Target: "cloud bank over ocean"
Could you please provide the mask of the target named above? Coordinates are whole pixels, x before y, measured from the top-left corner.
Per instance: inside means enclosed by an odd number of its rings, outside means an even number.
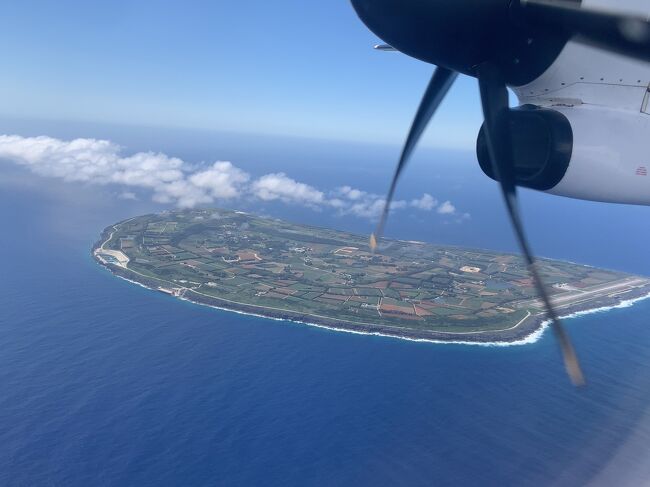
[[[139,191],[148,193],[155,202],[187,208],[241,198],[266,202],[276,201],[308,207],[317,210],[329,209],[341,214],[375,219],[380,215],[385,201],[383,196],[347,186],[330,189],[319,189],[294,179],[282,172],[266,174],[256,178],[228,161],[219,161],[209,164],[195,164],[158,152],[141,152],[123,156],[121,147],[111,141],[87,138],[80,138],[68,141],[46,136],[26,137],[15,135],[0,135],[0,160],[23,166],[39,176],[57,178],[67,181],[98,185],[114,185],[120,189],[119,198],[127,200],[137,199]],[[469,214],[459,212],[450,201],[441,202],[426,192],[421,197],[410,200],[396,200],[391,205],[392,212],[409,209],[437,213],[446,217],[454,217],[460,220],[469,218]]]

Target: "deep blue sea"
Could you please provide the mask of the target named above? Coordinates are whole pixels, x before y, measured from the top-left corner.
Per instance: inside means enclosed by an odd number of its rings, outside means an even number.
[[[2,165],[0,189],[0,304],[0,486],[348,486],[425,486],[644,485],[650,483],[650,300],[622,309],[566,320],[590,383],[586,389],[575,390],[566,378],[552,334],[547,333],[535,344],[511,347],[440,345],[345,333],[230,313],[179,301],[116,278],[93,262],[89,249],[105,226],[128,216],[164,208],[145,201],[119,202],[112,188],[86,187],[30,175],[21,169]],[[131,150],[156,149],[194,161],[228,159],[256,175],[281,170],[298,179],[327,189],[344,184],[382,192],[399,148],[245,136],[178,133],[91,127],[85,132],[56,125],[32,128],[12,126],[13,132],[107,136]],[[524,213],[535,248],[543,255],[649,275],[650,209],[572,201],[528,192],[523,195]],[[400,189],[405,199],[428,191],[472,214],[471,220],[457,224],[424,213],[391,221],[388,234],[396,237],[505,250],[516,249],[494,184],[481,175],[471,153],[423,150]],[[243,201],[237,206],[297,221],[368,232],[371,222],[274,204],[256,208]]]

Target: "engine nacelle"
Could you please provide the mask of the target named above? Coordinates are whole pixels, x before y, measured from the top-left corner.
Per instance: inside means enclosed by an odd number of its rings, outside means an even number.
[[[650,205],[650,115],[589,105],[541,107],[525,105],[511,111],[511,129],[517,185],[568,197],[597,201],[633,204]],[[477,154],[480,166],[485,174],[495,180],[482,126],[477,142]]]
[[[529,105],[525,105],[511,110],[510,118],[512,149],[515,166],[515,173],[517,185],[543,191],[548,191],[557,185],[563,178],[569,166],[573,150],[573,132],[569,120],[562,114],[555,110]],[[479,164],[484,173],[496,181],[488,151],[483,125],[480,130],[477,142],[477,153]]]

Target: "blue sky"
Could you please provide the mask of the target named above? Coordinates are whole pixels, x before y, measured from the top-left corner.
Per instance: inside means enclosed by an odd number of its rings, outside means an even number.
[[[41,119],[89,121],[226,130],[378,142],[401,143],[433,68],[397,53],[374,52],[371,47],[377,40],[357,18],[348,0],[313,2],[290,0],[236,2],[226,1],[142,1],[134,2],[28,1],[5,3],[0,24],[0,50],[5,67],[0,82],[0,116]],[[424,140],[427,145],[472,149],[481,119],[475,80],[462,77],[456,84]]]
[[[358,19],[347,0],[304,1],[292,0],[258,1],[111,2],[22,0],[5,2],[0,20],[0,52],[4,67],[0,82],[0,158],[4,162],[0,187],[33,188],[38,195],[59,187],[55,194],[81,202],[79,194],[119,201],[125,215],[149,211],[152,198],[170,206],[193,198],[200,203],[238,208],[255,195],[260,206],[272,189],[276,197],[263,211],[288,199],[298,221],[312,221],[314,207],[330,209],[332,227],[345,224],[339,215],[350,215],[353,228],[371,231],[375,221],[367,216],[383,195],[408,128],[433,68],[399,54],[372,51],[376,39]],[[479,172],[473,151],[481,116],[475,80],[459,78],[426,135],[424,143],[467,151],[418,150],[400,184],[397,196],[403,207],[387,228],[389,235],[506,249],[516,248],[496,184]],[[623,269],[630,255],[643,255],[648,231],[642,222],[647,208],[576,201],[523,190],[522,207],[531,240],[540,254]],[[181,130],[177,127],[302,136],[396,144],[392,147],[345,144],[271,137],[239,137],[207,131]],[[75,152],[71,138],[96,137],[110,140],[108,147],[86,139],[88,146]],[[173,174],[161,182],[154,170],[150,179],[136,169],[164,167]],[[340,197],[345,184],[366,193],[359,201]],[[213,163],[222,157],[234,164],[217,175]],[[439,214],[447,199],[458,208],[454,215]],[[439,202],[426,211],[425,191]],[[217,198],[234,191],[243,194],[239,199]],[[592,244],[606,234],[611,242],[606,246]],[[173,128],[148,131],[150,125]],[[125,163],[132,163],[131,174],[124,170]],[[147,151],[156,152],[148,158],[141,157]],[[347,202],[342,210],[337,199]]]

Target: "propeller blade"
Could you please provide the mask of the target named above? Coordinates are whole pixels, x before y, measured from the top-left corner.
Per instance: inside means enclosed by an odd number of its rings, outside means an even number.
[[[519,244],[539,295],[546,309],[547,314],[552,323],[553,330],[559,342],[564,361],[565,367],[573,384],[580,387],[586,383],[575,351],[568,336],[551,303],[541,278],[538,272],[526,237],[518,210],[515,173],[509,125],[509,109],[507,88],[501,74],[496,66],[487,63],[477,67],[477,73],[485,122],[484,127],[488,149],[494,173],[500,183],[508,213]]]
[[[386,200],[380,220],[376,230],[370,237],[370,247],[374,250],[377,244],[377,240],[382,236],[384,227],[390,210],[390,205],[393,198],[397,182],[401,173],[426,127],[452,85],[458,74],[458,73],[445,68],[437,67],[421,101],[404,146],[389,189]]]
[[[650,61],[650,23],[647,18],[630,15],[624,15],[581,7],[575,3],[564,0],[520,0],[519,7],[526,21],[532,25],[536,24],[557,30],[558,28],[573,36],[579,41],[590,45],[645,61]]]

